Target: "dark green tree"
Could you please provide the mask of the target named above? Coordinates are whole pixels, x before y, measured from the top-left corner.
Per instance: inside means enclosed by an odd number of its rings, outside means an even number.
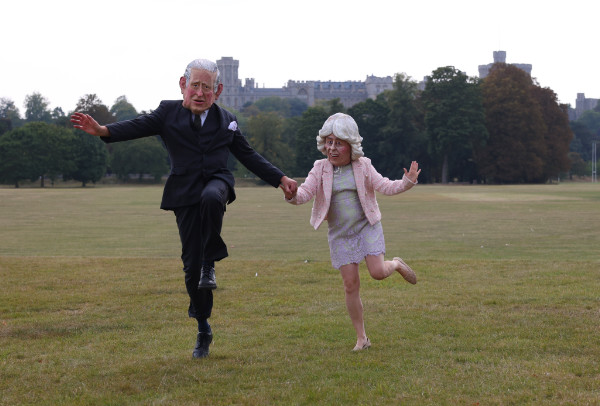
[[[103,104],[96,94],[87,94],[80,98],[76,106],[75,111],[91,115],[100,125],[104,125],[113,123],[116,121],[114,116],[112,115],[107,106]]]
[[[283,171],[289,174],[293,167],[294,159],[292,150],[287,144],[282,141],[283,125],[284,119],[276,112],[264,112],[252,117],[248,120],[246,133],[253,148],[264,157]]]
[[[592,158],[592,142],[595,137],[594,134],[587,125],[580,121],[573,121],[569,123],[574,136],[574,137],[570,145],[570,151],[577,153],[583,160],[589,162]]]
[[[448,183],[449,178],[456,178],[463,181],[470,181],[476,177],[476,169],[474,163],[475,153],[485,145],[488,135],[485,125],[485,116],[482,104],[481,95],[477,80],[469,77],[463,72],[451,66],[437,68],[427,80],[425,89],[421,95],[425,112],[425,123],[431,157],[440,164],[435,166],[440,172],[436,177],[441,176],[442,183]]]
[[[333,99],[323,100],[319,100],[316,102],[316,106],[320,106],[324,107],[328,114],[328,117],[336,113],[346,113],[346,109],[339,98],[335,98]]]
[[[586,126],[594,136],[596,138],[600,137],[600,113],[592,110],[590,110],[583,113],[582,116],[576,121]]]
[[[290,108],[289,117],[291,118],[296,117],[300,117],[308,108],[308,104],[305,102],[297,98],[292,98],[294,99],[289,99]]]
[[[41,187],[45,187],[45,179],[47,178],[53,181],[60,175],[72,172],[75,168],[74,144],[75,140],[72,130],[41,122],[32,122],[2,135],[3,147],[0,158],[1,166],[0,170],[2,179],[18,186],[18,181],[26,179],[33,181],[39,178]]]
[[[426,137],[424,129],[422,108],[419,103],[419,92],[416,82],[404,74],[396,74],[394,82],[394,89],[386,91],[377,97],[377,101],[385,105],[390,110],[377,143],[372,147],[365,142],[365,149],[377,148],[378,149],[369,155],[376,158],[373,163],[381,174],[393,179],[400,179],[404,174],[403,168],[408,168],[413,160],[417,160],[423,168],[423,172],[419,177],[419,181],[425,181],[429,178],[426,150]]]
[[[5,123],[3,128],[7,131],[21,126],[23,121],[20,116],[19,110],[11,99],[5,98],[0,98],[0,118]]]
[[[73,146],[74,150],[74,160],[75,166],[74,170],[63,175],[65,179],[73,179],[82,182],[82,187],[85,187],[88,182],[97,182],[103,177],[107,169],[109,157],[106,144],[98,138],[81,131],[75,131],[75,142]]]
[[[110,109],[110,114],[114,117],[115,121],[121,121],[135,118],[139,115],[136,110],[132,104],[128,102],[127,98],[123,95],[118,97],[113,104]]]
[[[127,181],[130,174],[137,174],[139,181],[142,181],[143,175],[148,174],[154,177],[155,182],[159,182],[162,176],[168,172],[168,155],[166,150],[158,137],[148,137],[126,142],[114,143],[112,152],[110,156],[110,165],[112,172],[116,174],[119,179]]]
[[[50,110],[49,109],[49,103],[46,98],[39,93],[35,92],[30,95],[26,95],[24,105],[26,110],[25,113],[25,122],[40,122],[51,123],[52,119]]]
[[[254,102],[254,106],[257,107],[260,112],[273,112],[278,113],[282,117],[290,117],[290,105],[287,99],[283,99],[278,97],[267,97],[258,100]]]
[[[363,151],[372,161],[375,167],[379,169],[378,164],[382,161],[382,157],[379,152],[379,145],[383,136],[383,130],[387,124],[387,121],[390,111],[387,105],[383,103],[381,98],[377,101],[373,100],[369,98],[363,102],[357,103],[348,109],[348,114],[354,119],[358,126],[360,135],[363,139]]]
[[[295,170],[295,162],[296,140],[296,133],[300,125],[301,120],[301,116],[297,116],[283,120],[283,130],[281,136],[282,141],[290,147],[294,157],[293,161],[292,170]]]
[[[531,90],[533,83],[530,75],[515,66],[497,63],[492,68],[489,74],[482,82],[483,103],[486,114],[486,125],[489,135],[489,142],[477,157],[477,164],[481,174],[485,177],[488,182],[501,183],[539,183],[545,181],[544,171],[547,152],[544,136],[547,130],[539,104],[533,96]]]
[[[570,162],[569,180],[572,180],[574,175],[577,176],[583,176],[588,175],[592,171],[588,171],[588,165],[581,157],[577,152],[569,152],[568,155]]]
[[[31,153],[31,149],[27,147],[34,143],[29,134],[12,130],[0,136],[0,182],[14,185],[17,189],[19,186],[19,182],[25,180],[37,180],[38,172],[33,164],[35,160]]]
[[[70,117],[68,117],[60,107],[57,107],[53,109],[51,113],[51,117],[52,123],[56,125],[61,127],[72,128],[72,124],[70,122]]]
[[[28,131],[35,132],[36,146],[34,150],[38,162],[40,166],[40,184],[43,188],[45,183],[45,178],[51,179],[52,184],[62,174],[72,172],[75,168],[75,139],[74,130],[56,126],[52,124],[38,123],[31,123],[25,126]]]
[[[569,125],[568,112],[568,107],[563,104],[559,104],[556,93],[551,89],[533,85],[531,88],[532,95],[540,107],[545,126],[544,140],[546,148],[546,155],[544,161],[544,177],[547,179],[555,178],[562,172],[566,172],[570,169],[571,160],[568,155],[570,144],[573,138],[573,133]]]
[[[244,106],[243,113],[247,116],[252,116],[256,115],[260,112],[277,112],[281,117],[286,118],[300,116],[308,107],[306,103],[298,99],[290,99],[277,97],[273,96],[274,97],[267,97],[260,99],[253,103]]]
[[[326,120],[330,115],[324,107],[320,106],[309,107],[303,114],[298,124],[296,133],[295,150],[296,161],[295,176],[305,177],[312,168],[315,161],[324,158],[323,154],[317,149],[317,143],[316,138],[320,129]]]
[[[11,120],[3,118],[0,118],[0,135],[1,135],[11,130],[12,128],[12,124]]]

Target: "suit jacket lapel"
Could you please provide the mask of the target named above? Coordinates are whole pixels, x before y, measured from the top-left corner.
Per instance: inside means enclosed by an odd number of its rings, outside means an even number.
[[[207,150],[211,150],[217,143],[222,142],[227,130],[229,123],[223,111],[216,105],[214,103],[209,112],[206,120],[205,125],[207,124],[208,120],[212,120],[209,124],[211,129],[212,129],[211,133],[203,135],[210,137],[210,141],[206,144],[207,146]]]

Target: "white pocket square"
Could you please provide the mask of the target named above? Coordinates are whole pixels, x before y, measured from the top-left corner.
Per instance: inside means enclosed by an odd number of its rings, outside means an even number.
[[[233,121],[229,124],[228,129],[229,130],[236,131],[237,129],[237,122],[235,121]]]

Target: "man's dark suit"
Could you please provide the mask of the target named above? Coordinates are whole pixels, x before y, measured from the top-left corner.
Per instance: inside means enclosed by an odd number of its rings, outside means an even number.
[[[227,256],[227,250],[220,234],[225,205],[235,200],[234,177],[226,166],[230,152],[247,168],[272,186],[278,187],[284,174],[251,148],[246,139],[238,129],[236,117],[213,103],[201,130],[194,129],[192,111],[183,107],[181,100],[163,101],[154,112],[134,119],[107,125],[110,136],[101,138],[106,142],[118,142],[156,135],[160,135],[168,151],[171,163],[171,171],[164,187],[161,208],[175,212],[182,245],[182,259],[186,276],[186,285],[190,298],[189,316],[197,318],[209,318],[212,307],[212,290],[197,290],[202,261],[217,261]]]

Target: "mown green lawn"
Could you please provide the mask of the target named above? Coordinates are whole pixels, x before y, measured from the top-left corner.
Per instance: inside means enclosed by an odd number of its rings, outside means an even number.
[[[345,309],[341,277],[330,267],[325,226],[316,232],[309,226],[310,204],[296,208],[283,202],[282,192],[268,187],[239,187],[238,200],[227,209],[223,235],[230,248],[230,257],[218,264],[214,314],[211,322],[215,336],[209,359],[192,360],[195,322],[187,317],[187,299],[179,257],[180,249],[174,215],[159,209],[161,186],[128,187],[0,189],[0,405],[209,405],[405,404],[410,405],[600,405],[600,185],[567,183],[558,185],[480,186],[421,185],[400,196],[379,198],[389,256],[401,256],[416,270],[420,282],[414,287],[397,275],[380,282],[370,279],[363,264],[361,274],[367,332],[374,346],[367,351],[352,353],[355,335]]]

